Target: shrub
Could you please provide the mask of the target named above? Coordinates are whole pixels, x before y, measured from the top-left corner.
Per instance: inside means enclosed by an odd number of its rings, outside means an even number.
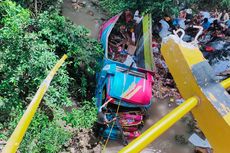
[[[64,1],[62,0],[12,0],[16,2],[25,8],[29,9],[35,14],[41,13],[42,12],[46,10],[47,10],[51,11],[56,9],[60,9],[61,3]]]
[[[90,128],[92,127],[94,122],[97,118],[97,110],[95,106],[90,102],[88,101],[86,101],[82,104],[84,105],[80,108],[73,108],[71,112],[67,112],[67,115],[63,118],[66,122],[67,124],[71,124],[73,127],[78,128]],[[84,116],[84,118],[78,117],[80,116]],[[86,119],[87,117],[87,121]]]
[[[178,1],[172,0],[143,0],[145,1],[137,0],[136,1],[130,0],[99,0],[99,3],[102,8],[107,11],[110,15],[114,15],[119,13],[127,9],[131,9],[134,10],[138,9],[145,13],[151,13],[153,14],[155,18],[164,16],[165,14],[174,15],[178,15],[180,7],[182,3],[187,6],[190,7],[193,5],[195,5],[202,9],[212,9],[221,8],[228,9],[230,5],[230,1],[228,0],[219,0],[221,1],[213,0],[199,0],[201,1],[195,0],[176,0]]]
[[[145,13],[151,13],[159,16],[161,15],[162,17],[165,13],[169,13],[174,14],[178,12],[178,7],[179,6],[175,5],[174,1],[170,0],[159,0],[151,1],[153,0],[139,1],[140,0],[135,1],[127,0],[129,1],[121,0],[120,0],[112,2],[109,0],[100,0],[100,3],[99,3],[103,9],[107,11],[111,14],[113,15],[118,13],[126,9],[138,9]]]
[[[20,152],[59,152],[65,142],[71,138],[72,133],[65,128],[71,121],[68,116],[72,116],[75,120],[80,119],[79,124],[71,124],[77,128],[87,128],[91,127],[95,119],[96,107],[90,102],[81,103],[81,101],[87,101],[86,97],[91,100],[95,84],[94,77],[99,65],[96,63],[103,56],[101,46],[94,40],[88,38],[89,31],[83,27],[74,25],[63,17],[59,15],[57,11],[44,12],[36,17],[32,19],[30,11],[29,11],[10,1],[7,0],[0,3],[0,87],[0,138],[7,140],[19,121],[24,111],[32,99],[39,86],[60,57],[65,53],[70,57],[63,66],[59,69],[41,103],[32,121],[20,147]],[[81,106],[76,111],[66,113],[64,108],[72,105],[72,98]],[[74,115],[82,115],[80,117]],[[64,119],[67,119],[67,124]]]

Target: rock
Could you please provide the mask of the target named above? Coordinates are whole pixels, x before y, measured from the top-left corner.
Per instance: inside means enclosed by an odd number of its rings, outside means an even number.
[[[97,145],[94,149],[93,147],[93,152],[96,153],[97,153],[101,152],[102,148],[102,146],[101,145]]]
[[[79,5],[82,7],[86,7],[86,1],[82,1],[84,2],[78,2],[78,6]]]
[[[72,5],[75,10],[78,10],[82,8],[82,6],[80,6],[78,2],[77,3],[73,3]]]
[[[196,128],[194,131],[197,133],[201,133],[202,131],[200,129]]]
[[[86,1],[84,1],[83,0],[82,5],[86,5]]]
[[[81,2],[78,0],[72,0],[72,4],[73,2],[72,6],[73,6],[75,10],[78,10],[84,7],[86,7],[86,1]]]
[[[70,150],[71,153],[75,153],[75,148],[73,147],[71,147]]]
[[[213,153],[213,150],[209,148],[204,148],[196,147],[194,151],[196,153]]]
[[[6,143],[6,141],[0,141],[0,145],[5,145]]]
[[[89,10],[87,13],[88,15],[93,16],[94,16],[94,12]]]
[[[0,139],[0,153],[1,151],[4,147],[6,143],[6,141],[1,141]]]
[[[91,3],[96,6],[99,6],[99,1],[97,0],[91,0]]]

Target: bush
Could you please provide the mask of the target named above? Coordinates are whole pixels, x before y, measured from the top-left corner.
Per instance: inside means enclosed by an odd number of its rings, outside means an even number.
[[[97,61],[103,56],[101,46],[94,40],[88,38],[89,31],[83,27],[74,25],[61,16],[56,11],[48,12],[44,12],[35,18],[31,18],[31,12],[25,9],[8,0],[0,3],[0,58],[0,138],[7,140],[19,121],[24,111],[32,99],[39,86],[51,69],[64,53],[68,54],[69,58],[63,66],[59,69],[42,101],[40,106],[20,146],[20,152],[59,152],[65,142],[71,138],[72,133],[64,127],[71,123],[70,116],[80,124],[71,124],[77,128],[90,128],[95,119],[96,108],[92,103],[94,101],[81,103],[90,99],[91,101],[95,85],[94,76],[99,66]],[[77,110],[66,113],[64,108],[72,105],[72,98],[81,106]],[[81,115],[80,117],[74,115]]]
[[[220,8],[229,9],[230,5],[230,1],[228,0],[219,0],[221,1],[213,0],[199,0],[201,1],[195,0],[176,0],[178,1],[170,0],[153,0],[155,1],[149,0],[143,0],[145,1],[137,0],[136,1],[130,0],[99,0],[99,3],[102,8],[108,12],[111,16],[119,13],[127,9],[135,10],[138,9],[145,13],[151,13],[153,14],[155,18],[164,16],[165,14],[174,15],[178,15],[180,7],[182,3],[186,6],[190,7],[193,5],[195,5],[202,9],[213,9]]]
[[[137,5],[135,1],[129,0],[117,0],[119,1],[115,0],[99,0],[99,5],[111,15],[115,15],[127,9],[133,9],[137,8]]]
[[[77,109],[75,107],[71,112],[67,112],[67,115],[64,117],[63,118],[66,122],[67,124],[71,124],[73,127],[78,128],[91,128],[93,125],[94,121],[96,121],[97,117],[97,110],[96,108],[91,102],[85,101],[82,107]],[[84,118],[79,118],[79,116],[84,116]],[[85,119],[86,117],[87,119],[87,120]]]
[[[39,13],[44,12],[42,11],[48,10],[50,11],[60,9],[61,3],[64,1],[62,0],[12,0],[16,2],[25,8],[30,9],[32,13],[33,12],[36,16]]]
[[[134,10],[138,9],[142,12],[147,13],[151,13],[159,16],[163,16],[165,13],[174,14],[178,13],[178,7],[179,6],[175,5],[174,1],[170,0],[159,0],[151,1],[153,0],[137,1],[133,1],[129,0],[127,1],[123,0],[119,0],[112,2],[110,1],[112,0],[100,0],[100,3],[99,3],[103,9],[107,11],[112,15],[114,15],[123,11],[127,9],[130,9]]]

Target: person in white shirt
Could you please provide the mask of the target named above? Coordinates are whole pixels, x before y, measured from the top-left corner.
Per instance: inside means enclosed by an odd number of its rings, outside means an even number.
[[[139,14],[139,10],[136,10],[134,14],[134,18],[133,18],[136,22],[136,24],[138,24],[142,21],[143,17]]]
[[[169,35],[170,34],[169,29],[170,27],[168,23],[163,19],[162,18],[159,22],[161,25],[161,29],[159,33],[159,35],[162,39],[163,38]]]
[[[228,21],[229,19],[229,15],[226,11],[225,9],[222,14],[221,12],[218,17],[219,21],[224,22],[224,23]]]
[[[202,20],[205,18],[209,19],[211,15],[210,14],[210,13],[205,11],[201,11],[200,13],[202,17]]]

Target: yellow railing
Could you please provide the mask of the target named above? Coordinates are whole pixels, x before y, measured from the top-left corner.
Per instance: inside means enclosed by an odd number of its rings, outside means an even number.
[[[2,152],[3,153],[15,153],[17,150],[27,130],[28,126],[29,126],[36,111],[40,103],[50,84],[50,83],[57,71],[64,62],[67,57],[67,55],[63,55],[63,57],[58,61],[49,74],[44,81],[43,81],[35,95],[24,114],[23,115],[13,133],[7,142],[7,143]]]
[[[221,84],[225,89],[230,88],[230,78],[227,79],[221,82]]]

